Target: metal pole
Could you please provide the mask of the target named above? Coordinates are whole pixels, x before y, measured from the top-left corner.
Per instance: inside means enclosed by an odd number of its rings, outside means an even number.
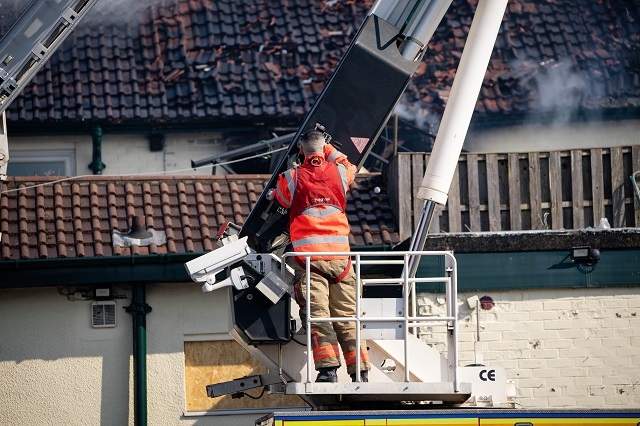
[[[423,250],[428,233],[429,228],[435,212],[436,204],[431,201],[424,201],[420,217],[410,244],[409,251],[415,252]],[[410,257],[408,267],[408,278],[414,278],[420,261],[421,256],[415,255]]]

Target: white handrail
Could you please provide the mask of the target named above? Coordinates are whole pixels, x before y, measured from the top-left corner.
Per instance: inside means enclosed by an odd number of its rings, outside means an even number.
[[[306,318],[302,319],[305,323],[306,329],[310,331],[310,323],[343,322],[356,322],[356,354],[360,354],[361,338],[360,334],[362,318],[361,305],[361,286],[371,284],[403,284],[403,315],[380,317],[366,316],[366,322],[399,322],[403,323],[405,366],[405,383],[410,381],[409,351],[408,338],[409,329],[413,329],[445,323],[449,334],[448,343],[448,362],[453,368],[454,390],[458,391],[458,382],[457,369],[458,365],[457,298],[457,266],[455,258],[451,252],[445,251],[407,251],[403,252],[350,252],[358,285],[356,287],[356,317],[337,317],[315,318],[311,317],[310,308],[310,258],[317,255],[326,256],[344,256],[345,252],[291,252],[285,253],[284,258],[295,256],[305,258],[306,282]],[[445,275],[441,277],[410,278],[406,275],[400,278],[361,278],[361,265],[402,265],[406,268],[410,258],[416,256],[445,256]],[[410,303],[414,308],[416,295],[415,288],[416,283],[445,283],[446,315],[422,316],[415,315],[415,307],[410,314],[409,307]],[[307,331],[307,374],[306,385],[310,386],[314,365],[311,344],[311,333]],[[356,371],[360,371],[360,355],[356,359]],[[376,256],[381,259],[368,259]],[[402,257],[399,261],[392,259]],[[360,377],[356,375],[359,382]]]

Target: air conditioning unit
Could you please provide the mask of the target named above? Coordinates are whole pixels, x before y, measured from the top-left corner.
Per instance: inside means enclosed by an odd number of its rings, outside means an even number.
[[[91,304],[91,325],[95,328],[107,328],[116,326],[116,301],[96,301]]]

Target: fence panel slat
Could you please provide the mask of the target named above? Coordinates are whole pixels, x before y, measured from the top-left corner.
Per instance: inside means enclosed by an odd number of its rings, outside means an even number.
[[[399,195],[398,186],[399,182],[398,169],[399,156],[395,156],[397,157],[392,158],[387,167],[387,174],[388,178],[385,182],[387,189],[387,193],[390,200],[399,200]],[[397,218],[399,226],[401,224],[401,220],[400,213],[397,202],[391,202],[391,208],[394,215]]]
[[[488,200],[489,232],[501,231],[500,202],[499,183],[498,160],[496,154],[487,154],[486,157]]]
[[[419,155],[419,160],[413,163],[412,175],[413,183],[411,189],[414,199],[414,212],[413,219],[412,236],[419,221],[425,202],[425,201],[417,198],[418,191],[422,183],[427,166],[430,160],[430,154]],[[440,233],[440,222],[439,218],[442,213],[442,207],[437,203],[429,229],[428,233]]]
[[[413,197],[413,207],[412,234],[419,220],[419,216],[422,210],[423,200],[418,199],[416,195],[422,183],[426,166],[428,162],[428,155],[412,155],[411,174],[411,182],[410,186]]]
[[[640,145],[636,145],[632,147],[632,173],[640,171]],[[635,223],[635,227],[640,227],[640,202],[639,195],[634,192],[634,201]],[[639,188],[640,188],[640,174],[636,176],[636,181]]]
[[[562,209],[562,193],[561,170],[561,159],[560,152],[556,151],[550,152],[549,159],[549,180],[551,200],[551,211],[552,229],[561,229],[564,227]]]
[[[459,167],[456,167],[450,188],[447,201],[448,223],[449,232],[462,232],[461,221],[461,209],[459,192]]]
[[[547,228],[542,211],[541,204],[541,200],[540,163],[539,154],[534,152],[535,153],[529,153],[529,201],[531,216],[532,229],[540,229]]]
[[[519,158],[518,154],[510,153],[508,156],[508,188],[509,198],[510,224],[510,230],[521,230],[522,226],[521,211],[521,200],[520,175]]]
[[[585,227],[584,214],[584,205],[583,207],[584,196],[582,163],[582,150],[573,150],[571,153],[571,170],[572,180],[571,184],[572,192],[573,229],[581,229]]]
[[[613,147],[610,149],[611,167],[611,172],[613,215],[613,220],[612,227],[625,227],[625,209],[624,182],[626,178],[624,175],[623,166],[623,162],[622,147]]]
[[[605,217],[604,198],[604,183],[602,158],[602,149],[598,148],[594,149],[591,149],[591,177],[592,181],[593,223],[598,224],[601,218]]]
[[[398,201],[399,229],[401,240],[404,240],[411,237],[413,230],[413,222],[412,217],[413,213],[412,206],[415,192],[409,195],[406,190],[402,190],[412,181],[411,176],[412,161],[414,156],[410,155],[398,155],[398,183],[397,181]]]
[[[468,187],[469,204],[468,206],[470,221],[470,232],[481,232],[480,207],[479,194],[478,155],[474,154],[467,154],[467,161]]]

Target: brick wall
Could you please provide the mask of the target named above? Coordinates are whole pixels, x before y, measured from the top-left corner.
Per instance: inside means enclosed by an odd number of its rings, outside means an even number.
[[[467,298],[489,296],[496,304],[489,310],[480,309],[480,338],[483,348],[484,364],[505,367],[509,379],[515,382],[518,396],[517,401],[523,408],[570,407],[585,408],[636,408],[640,406],[640,287],[626,288],[597,288],[566,290],[531,290],[469,293],[459,294],[459,349],[460,365],[473,364],[477,325],[476,310],[468,307]],[[423,293],[419,297],[418,303],[421,315],[444,314],[444,299],[443,295]],[[421,338],[443,350],[443,328],[421,329]]]

